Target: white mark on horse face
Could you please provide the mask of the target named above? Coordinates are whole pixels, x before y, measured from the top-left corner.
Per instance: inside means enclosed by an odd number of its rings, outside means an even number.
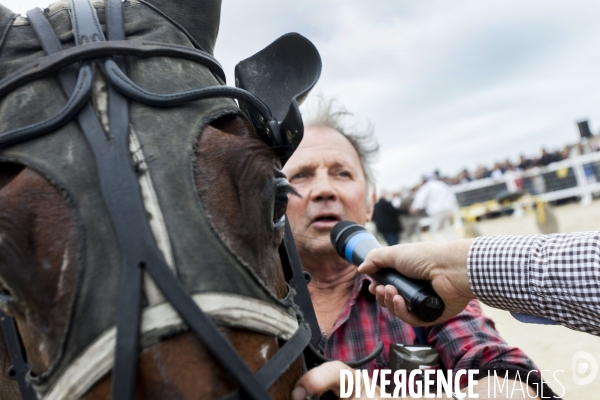
[[[38,350],[40,354],[44,354],[46,352],[47,346],[47,342],[43,340],[44,341],[41,341],[38,347]]]
[[[68,248],[65,248],[65,250],[63,254],[63,261],[60,268],[60,272],[58,284],[58,297],[62,296],[64,287],[65,274],[68,264],[69,261],[68,256]]]
[[[44,364],[49,365],[51,364],[50,349],[50,342],[47,338],[43,338],[40,342],[38,349],[40,359]]]
[[[270,345],[268,344],[263,344],[260,349],[260,354],[262,358],[266,361],[267,361],[267,357],[268,351],[270,347]]]

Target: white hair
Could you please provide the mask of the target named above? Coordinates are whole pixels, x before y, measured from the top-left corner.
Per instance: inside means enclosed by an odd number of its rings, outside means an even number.
[[[375,137],[373,124],[368,121],[364,125],[337,100],[333,98],[327,99],[320,95],[313,96],[307,107],[308,117],[305,118],[304,123],[305,127],[315,126],[332,128],[342,134],[352,145],[359,157],[368,188],[367,202],[370,202],[372,195],[375,191],[376,183],[375,172],[373,168],[373,164],[377,158],[379,150],[379,145]]]

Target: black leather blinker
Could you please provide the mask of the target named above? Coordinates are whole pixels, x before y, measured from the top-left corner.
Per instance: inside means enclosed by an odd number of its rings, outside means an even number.
[[[270,109],[273,116],[279,126],[274,128],[273,121],[267,121],[241,100],[239,105],[250,117],[262,140],[274,148],[284,164],[299,144],[303,136],[303,125],[299,106],[319,79],[321,71],[321,58],[316,48],[308,39],[296,33],[289,33],[282,36],[261,51],[241,62],[235,67],[236,86],[249,91],[265,103]]]

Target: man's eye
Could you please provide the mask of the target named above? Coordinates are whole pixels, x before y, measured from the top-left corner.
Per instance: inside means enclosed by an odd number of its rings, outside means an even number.
[[[307,176],[303,173],[299,173],[295,175],[292,178],[292,180],[301,179],[306,177]]]
[[[350,173],[346,171],[343,171],[339,173],[340,176],[347,177],[351,177],[351,174]]]

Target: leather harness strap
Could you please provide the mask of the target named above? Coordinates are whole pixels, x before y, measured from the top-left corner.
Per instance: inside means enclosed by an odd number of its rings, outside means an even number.
[[[102,127],[95,114],[91,104],[88,100],[78,118],[79,124],[94,153],[99,172],[103,195],[107,203],[123,254],[119,295],[118,332],[115,367],[113,371],[119,370],[119,378],[113,381],[113,398],[132,399],[135,382],[135,370],[137,362],[140,318],[142,270],[138,264],[144,260],[161,262],[162,258],[158,255],[152,245],[153,240],[148,241],[149,232],[143,211],[138,209],[141,198],[128,156],[127,125],[123,127],[113,123],[111,119],[110,141],[106,140]],[[74,33],[77,44],[104,39],[103,32],[88,29],[96,25],[95,11],[93,16],[84,15],[87,7],[92,7],[88,2],[71,1]],[[52,49],[56,50],[58,39],[50,28],[40,32],[36,26],[43,20],[37,19],[31,22],[34,30],[47,53]],[[64,91],[68,96],[72,89],[68,81],[59,76]],[[117,200],[110,193],[115,191],[128,194]],[[127,119],[127,104],[120,103]],[[77,29],[83,26],[88,30],[81,32]],[[119,175],[119,180],[110,178]],[[46,27],[49,28],[48,22],[44,19]],[[122,395],[117,397],[115,393]]]
[[[317,346],[322,337],[321,332],[311,300],[307,285],[311,276],[303,272],[301,264],[292,234],[291,225],[286,217],[284,239],[280,249],[280,256],[284,270],[287,274],[286,278],[289,284],[296,292],[295,302],[301,310],[304,318],[311,330],[311,338],[310,343],[315,347]]]
[[[62,50],[60,54],[54,53],[35,60],[4,78],[0,87],[0,97],[4,97],[10,92],[24,84],[36,79],[42,78],[72,64],[86,59],[110,56],[130,56],[146,58],[151,57],[175,57],[200,63],[209,68],[212,73],[225,83],[225,76],[219,63],[211,56],[199,50],[188,47],[172,44],[157,43],[139,40],[124,40],[122,41],[98,42],[88,43]]]
[[[6,146],[38,137],[51,132],[73,119],[86,103],[92,91],[92,83],[93,75],[92,70],[89,64],[85,63],[80,69],[77,78],[70,79],[69,83],[72,81],[77,83],[70,86],[72,94],[66,104],[58,114],[51,118],[31,125],[5,132],[0,135],[0,141]],[[63,80],[64,73],[58,77]]]
[[[265,128],[268,134],[279,138],[279,126],[272,116],[268,107],[259,99],[251,93],[245,90],[233,87],[222,86],[201,88],[183,92],[168,94],[157,94],[146,91],[131,81],[113,60],[107,59],[102,64],[104,71],[113,84],[124,94],[143,103],[155,106],[167,107],[181,104],[195,100],[219,97],[226,97],[237,98],[252,105],[255,110],[267,121]],[[36,124],[31,125],[0,134],[0,141],[4,146],[31,139],[53,131],[57,129],[73,117],[83,106],[91,91],[91,71],[84,65],[80,70],[76,88],[72,93],[67,103],[59,113],[54,117]],[[19,86],[37,78],[44,77],[60,68],[68,67],[70,63],[65,63],[64,59],[52,56],[85,46],[88,51],[71,53],[77,57],[71,57],[71,63],[78,61],[96,57],[97,49],[102,49],[101,55],[110,54],[111,46],[105,46],[103,42],[95,42],[90,44],[75,47],[44,57],[48,62],[40,62],[36,60],[4,79],[0,84],[0,97],[4,96]],[[146,56],[167,55],[186,59],[189,54],[177,47],[174,48],[153,44],[151,48],[146,48],[141,52]],[[135,45],[131,45],[129,40],[118,49],[140,49]],[[204,57],[195,57],[195,61],[211,59],[208,55]],[[60,71],[59,78],[65,75],[67,71]]]
[[[120,0],[105,0],[105,9],[107,25],[107,37],[109,41],[118,41],[125,40],[124,22],[122,8]]]
[[[73,33],[76,45],[80,45],[85,43],[103,41],[105,40],[97,15],[93,6],[90,1],[70,0],[72,19]]]
[[[268,107],[261,101],[253,96],[249,92],[233,87],[220,87],[222,86],[200,88],[182,92],[163,94],[153,93],[145,90],[136,84],[119,68],[114,61],[107,59],[102,63],[103,70],[111,83],[121,92],[129,97],[142,103],[154,106],[165,107],[175,106],[199,99],[215,97],[230,97],[237,98],[244,101],[255,101],[254,107],[257,108],[262,115],[271,115]]]
[[[3,332],[8,349],[12,365],[7,371],[0,371],[0,373],[6,372],[9,378],[17,381],[21,394],[23,400],[37,400],[37,396],[30,383],[26,381],[26,376],[29,370],[22,344],[18,333],[15,321],[12,317],[0,312],[0,326]]]
[[[267,364],[260,368],[256,375],[256,377],[260,384],[270,388],[278,379],[282,371],[286,371],[302,354],[304,350],[308,345],[311,337],[311,331],[307,325],[301,325],[292,338],[270,358]],[[237,390],[231,394],[224,397],[223,400],[242,400],[243,396]]]
[[[123,262],[119,292],[117,323],[117,336],[115,352],[115,361],[112,373],[112,399],[132,399],[135,392],[137,363],[140,336],[143,265],[147,262],[155,262],[168,269],[165,261],[159,252],[148,225],[144,225],[145,243],[138,243],[142,246],[136,260],[128,260],[128,265]],[[123,168],[132,171],[129,157],[125,157],[129,150],[128,140],[129,136],[129,112],[127,99],[110,86],[109,93],[109,118],[110,124],[109,137],[120,142],[122,148],[119,156],[128,160],[129,167],[124,164]],[[104,37],[96,16],[95,10],[89,1],[71,0],[73,15],[73,19],[80,14],[77,8],[73,9],[73,5],[87,4],[88,8],[82,13],[89,19],[90,14],[96,24],[92,25],[89,21],[85,21],[86,25],[89,30],[93,27],[94,31],[90,33],[93,41],[104,41]],[[110,15],[107,19],[107,29],[111,30],[112,35],[124,41],[122,18],[117,18],[122,12],[119,1],[118,5],[112,2]],[[140,198],[136,203],[138,210],[142,203],[138,184],[136,192]],[[84,34],[79,27],[75,27],[76,36]],[[147,260],[148,249],[154,260]],[[131,233],[131,228],[125,229],[121,229],[126,234]],[[120,239],[122,249],[129,246]],[[123,212],[129,208],[115,205]],[[124,67],[122,60],[117,61]],[[116,17],[116,21],[109,18]],[[93,40],[96,36],[100,39]]]

